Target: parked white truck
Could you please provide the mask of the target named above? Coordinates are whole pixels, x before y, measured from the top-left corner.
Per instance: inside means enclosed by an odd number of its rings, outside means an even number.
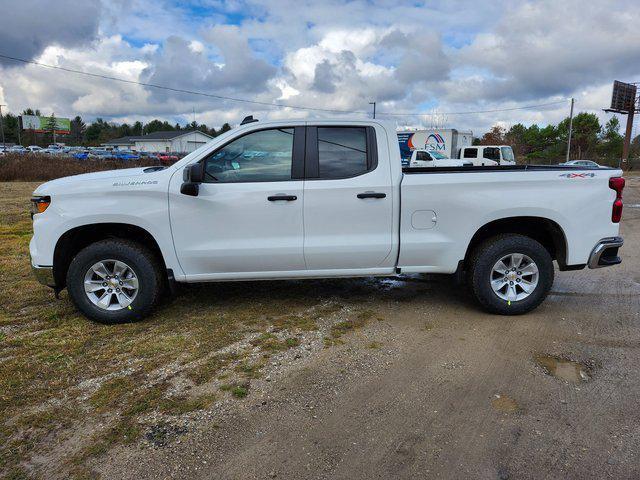
[[[456,159],[451,159],[444,156],[444,155],[434,151],[420,150],[414,150],[411,155],[409,166],[410,168],[425,167],[448,167],[473,166],[473,162]]]
[[[248,122],[218,137],[170,167],[137,168],[86,174],[50,181],[38,187],[33,194],[33,237],[30,243],[31,262],[38,279],[58,291],[66,287],[73,302],[88,318],[109,324],[143,318],[174,282],[193,282],[369,276],[392,276],[402,273],[466,273],[472,294],[487,311],[502,314],[520,314],[535,308],[547,295],[554,281],[554,259],[562,271],[619,264],[618,248],[623,244],[619,231],[624,181],[619,170],[576,167],[442,167],[402,170],[395,127],[378,121],[306,121]]]
[[[487,166],[496,165],[515,165],[515,157],[511,146],[505,145],[481,145],[477,146],[468,146],[460,149],[456,157],[466,161],[471,161],[475,165]]]

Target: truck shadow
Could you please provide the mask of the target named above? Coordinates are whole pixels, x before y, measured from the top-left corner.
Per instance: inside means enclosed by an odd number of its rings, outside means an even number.
[[[478,308],[472,300],[465,287],[457,283],[453,275],[416,274],[404,276],[326,279],[232,282],[220,282],[196,284],[180,284],[175,295],[169,302],[173,303],[188,300],[193,307],[204,308],[215,305],[219,308],[232,307],[236,308],[242,304],[262,304],[266,303],[284,308],[293,306],[310,308],[315,305],[332,301],[347,304],[361,304],[368,307],[374,307],[378,304],[398,302],[406,302],[450,305],[455,304],[473,309]]]

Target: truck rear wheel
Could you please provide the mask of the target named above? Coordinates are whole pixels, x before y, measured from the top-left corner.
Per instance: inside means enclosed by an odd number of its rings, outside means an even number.
[[[485,241],[475,249],[471,257],[468,282],[475,297],[484,309],[492,313],[507,315],[514,315],[526,313],[536,308],[546,297],[553,283],[554,275],[553,261],[548,251],[536,240],[522,235],[506,234],[493,237]]]
[[[113,324],[130,322],[144,318],[156,303],[162,288],[162,274],[156,258],[149,250],[134,242],[121,239],[111,239],[94,243],[81,250],[71,262],[67,275],[67,287],[71,299],[78,309],[87,317],[100,323]]]

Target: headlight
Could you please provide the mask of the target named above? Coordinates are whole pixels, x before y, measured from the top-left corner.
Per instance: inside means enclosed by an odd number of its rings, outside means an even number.
[[[39,196],[31,198],[31,213],[32,219],[34,214],[42,213],[48,208],[51,202],[50,196]]]

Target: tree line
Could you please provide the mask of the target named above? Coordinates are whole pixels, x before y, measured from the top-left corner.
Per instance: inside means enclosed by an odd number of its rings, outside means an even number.
[[[539,126],[535,124],[528,127],[520,123],[514,125],[507,129],[500,126],[495,126],[474,143],[480,145],[495,145],[504,144],[512,146],[518,160],[523,163],[557,163],[565,160],[569,129],[569,118],[566,118],[556,125]],[[612,117],[603,127],[596,115],[592,113],[582,112],[574,116],[572,129],[570,159],[590,159],[602,164],[617,166],[622,155],[623,137],[620,133],[620,123],[618,117]],[[636,136],[633,140],[629,157],[636,163],[640,157],[640,136]]]
[[[511,145],[518,160],[524,163],[556,163],[564,160],[566,152],[570,118],[566,118],[556,125],[541,126],[534,124],[528,127],[520,123],[513,125],[507,129],[498,125],[473,142],[479,145]],[[132,124],[125,123],[119,124],[99,118],[87,125],[79,115],[70,122],[70,135],[56,135],[57,141],[73,145],[96,146],[117,138],[131,136],[140,136],[159,131],[199,130],[214,137],[231,129],[229,124],[225,123],[218,129],[194,122],[183,125],[157,119],[144,123],[137,121]],[[623,137],[620,133],[620,123],[617,117],[613,117],[602,127],[596,114],[581,112],[574,116],[571,143],[571,159],[591,159],[603,164],[618,165],[622,152]],[[26,145],[45,145],[53,142],[56,119],[54,115],[49,116],[44,126],[45,133],[38,134],[32,130],[20,131],[18,116],[10,113],[3,115],[5,142]],[[630,154],[633,163],[638,163],[640,159],[640,134],[632,142]],[[42,116],[39,110],[28,108],[23,111],[21,115],[31,115]]]
[[[160,131],[198,130],[214,137],[231,129],[229,123],[225,123],[218,129],[194,122],[182,125],[178,123],[172,124],[165,120],[155,119],[147,123],[137,121],[133,124],[108,122],[102,118],[98,118],[93,122],[88,124],[84,122],[80,115],[70,120],[70,133],[66,135],[55,135],[56,141],[65,143],[69,145],[96,146],[121,137],[140,136]],[[54,138],[54,132],[57,120],[54,114],[47,117],[47,121],[42,126],[45,133],[37,133],[32,130],[20,130],[18,115],[9,113],[3,115],[3,123],[5,142],[25,145],[46,145],[52,143]],[[21,115],[29,115],[42,116],[39,109],[26,108]]]

